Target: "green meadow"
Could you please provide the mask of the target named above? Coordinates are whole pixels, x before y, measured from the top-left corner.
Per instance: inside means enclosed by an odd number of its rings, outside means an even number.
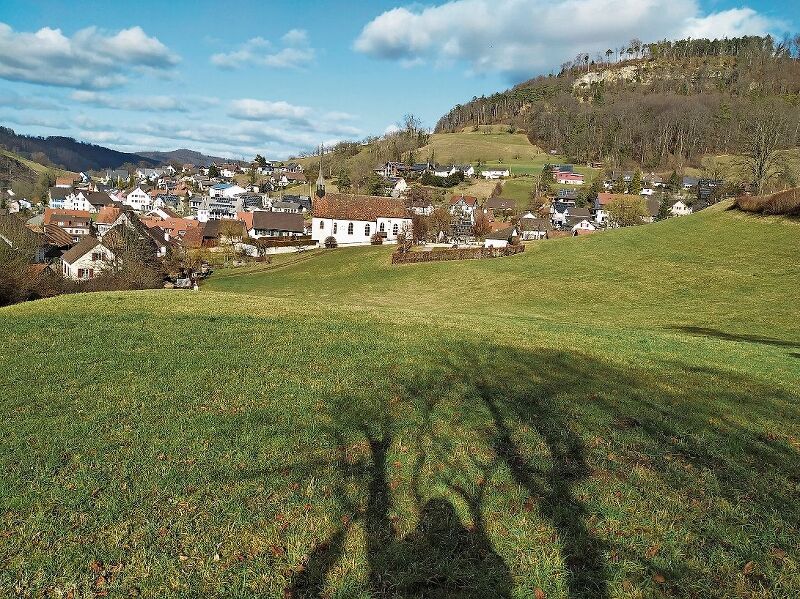
[[[391,266],[390,247],[339,248],[290,256],[270,265],[217,271],[196,293],[163,290],[66,296],[0,309],[0,423],[0,595],[28,597],[516,597],[795,597],[800,595],[800,272],[800,222],[748,216],[716,207],[690,217],[584,237],[531,243],[523,254],[501,259]]]

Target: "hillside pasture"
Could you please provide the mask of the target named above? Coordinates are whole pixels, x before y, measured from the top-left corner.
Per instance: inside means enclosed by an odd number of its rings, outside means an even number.
[[[411,597],[790,597],[800,595],[798,473],[800,469],[800,274],[795,266],[800,224],[783,218],[750,216],[720,207],[680,219],[590,236],[534,243],[513,258],[391,266],[389,246],[321,250],[277,264],[215,273],[198,292],[155,291],[66,296],[0,309],[0,360],[9,367],[0,380],[0,561],[0,595],[50,596]]]

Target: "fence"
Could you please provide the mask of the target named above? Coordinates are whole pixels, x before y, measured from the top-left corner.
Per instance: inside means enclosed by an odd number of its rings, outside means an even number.
[[[415,263],[438,261],[463,260],[504,257],[514,255],[525,251],[525,245],[510,245],[502,248],[476,248],[454,249],[436,249],[429,251],[412,251],[404,253],[396,252],[392,254],[392,264]]]

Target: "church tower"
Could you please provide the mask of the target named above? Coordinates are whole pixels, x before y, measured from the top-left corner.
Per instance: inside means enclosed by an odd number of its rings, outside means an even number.
[[[326,191],[325,187],[325,183],[323,173],[323,164],[324,144],[320,148],[320,159],[319,172],[318,177],[316,183],[316,194],[317,198],[321,198],[325,196]]]

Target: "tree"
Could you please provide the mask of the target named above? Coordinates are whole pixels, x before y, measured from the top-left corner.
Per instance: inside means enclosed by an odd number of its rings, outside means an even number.
[[[267,162],[265,158],[259,154],[257,154],[253,162],[256,167],[262,168],[266,166]]]
[[[247,172],[247,181],[250,186],[255,186],[258,180],[257,170],[255,166],[251,166]]]
[[[740,152],[742,156],[742,165],[759,195],[763,193],[768,183],[780,173],[784,167],[781,151],[792,142],[792,126],[791,119],[784,103],[780,101],[758,103],[744,118],[739,141]],[[798,131],[795,126],[794,135]]]
[[[630,194],[637,195],[641,194],[643,188],[642,179],[642,172],[638,169],[634,174],[631,180],[628,190]]]
[[[427,240],[429,231],[429,217],[424,215],[416,214],[412,214],[412,234],[414,242],[418,243]]]
[[[220,174],[219,169],[215,166],[217,165],[211,164],[208,170],[208,176],[211,178],[215,178],[220,176]]]
[[[632,226],[642,224],[649,215],[644,199],[640,196],[636,195],[630,195],[613,198],[607,205],[610,220],[612,224],[621,227]]]
[[[451,225],[451,215],[445,208],[436,208],[430,216],[430,231],[436,238],[441,231],[445,236],[449,236],[452,230]]]
[[[555,184],[555,181],[553,173],[553,167],[547,163],[543,168],[540,180],[542,184],[547,185]]]
[[[611,49],[607,49],[605,53],[607,60],[607,62],[611,63],[610,62],[610,58],[613,54],[614,56],[614,51]]]
[[[626,192],[627,186],[624,180],[624,176],[620,174],[612,183],[612,192],[616,194],[621,194]]]
[[[481,210],[476,211],[473,227],[473,234],[479,238],[484,238],[487,234],[491,232],[491,224],[486,214]]]
[[[502,193],[503,187],[501,182],[497,182],[494,187],[491,193],[490,197],[498,197],[502,195]]]
[[[351,188],[351,182],[350,177],[346,169],[342,168],[339,172],[337,179],[337,185],[338,189],[342,192],[348,192]]]
[[[682,181],[676,170],[673,170],[668,180],[667,185],[667,189],[672,193],[676,193],[681,190],[682,185]]]

